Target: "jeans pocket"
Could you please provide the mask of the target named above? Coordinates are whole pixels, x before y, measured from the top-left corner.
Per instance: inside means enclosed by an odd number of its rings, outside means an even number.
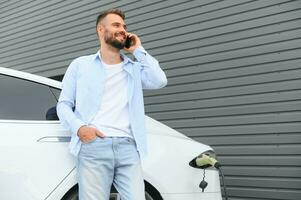
[[[93,158],[93,153],[96,152],[95,149],[97,145],[96,140],[97,142],[98,137],[96,137],[87,142],[82,142],[82,143],[79,156],[81,157],[92,158]]]
[[[86,144],[90,144],[94,142],[98,139],[98,136],[96,136],[96,137],[87,142],[83,143]]]

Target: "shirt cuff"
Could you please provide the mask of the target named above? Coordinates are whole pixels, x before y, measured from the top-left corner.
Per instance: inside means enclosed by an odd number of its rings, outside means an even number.
[[[134,51],[133,54],[138,61],[143,61],[147,53],[145,49],[141,46],[137,47]]]
[[[86,125],[85,123],[78,119],[76,119],[72,122],[71,131],[72,133],[76,135],[77,135],[78,131],[80,127]]]

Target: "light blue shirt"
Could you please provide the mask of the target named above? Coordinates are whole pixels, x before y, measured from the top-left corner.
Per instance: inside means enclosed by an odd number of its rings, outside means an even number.
[[[101,57],[99,51],[96,54],[80,57],[72,61],[65,74],[62,83],[62,89],[57,106],[57,114],[62,124],[71,131],[72,135],[71,140],[69,145],[70,151],[73,155],[77,156],[80,150],[82,142],[80,140],[77,134],[79,128],[84,125],[88,125],[93,119],[99,109],[104,91],[105,71],[104,67],[101,63]],[[140,46],[134,50],[133,54],[137,60],[137,62],[133,61],[126,56],[122,54],[124,70],[128,73],[128,90],[129,116],[132,133],[135,139],[138,151],[141,157],[144,157],[147,153],[147,145],[145,129],[145,117],[143,95],[142,89],[158,89],[164,87],[167,83],[166,75],[160,67],[158,61],[147,53],[142,46]]]

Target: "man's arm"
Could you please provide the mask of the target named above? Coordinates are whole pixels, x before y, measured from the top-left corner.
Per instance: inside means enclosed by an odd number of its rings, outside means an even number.
[[[137,35],[130,33],[130,36],[133,41],[133,45],[128,49],[124,49],[127,51],[133,54],[137,60],[141,65],[141,75],[142,85],[143,89],[158,89],[164,87],[167,83],[167,79],[165,74],[162,69],[161,69],[158,61],[149,54],[146,51],[142,46],[139,38]]]
[[[167,79],[165,74],[161,68],[158,61],[145,51],[143,47],[139,46],[140,47],[137,47],[133,53],[138,62],[141,63],[142,68],[141,71],[141,77],[143,89],[158,89],[164,87],[167,83]]]
[[[75,59],[70,65],[67,70],[64,76],[62,83],[62,89],[57,106],[57,113],[61,123],[74,134],[78,134],[77,133],[80,127],[85,125],[85,123],[79,119],[78,119],[76,115],[74,114],[73,109],[75,106],[76,88],[76,84],[77,70],[78,64]]]

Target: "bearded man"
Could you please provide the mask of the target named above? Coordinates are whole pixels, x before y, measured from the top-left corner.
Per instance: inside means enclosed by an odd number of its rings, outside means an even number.
[[[164,87],[167,83],[166,75],[161,69],[157,60],[147,53],[142,46],[140,38],[133,33],[127,32],[124,13],[118,9],[112,9],[102,12],[97,18],[96,29],[100,45],[100,49],[96,54],[80,57],[72,61],[63,77],[62,89],[57,106],[57,112],[61,122],[72,134],[70,145],[70,151],[76,158],[80,200],[109,200],[112,183],[120,194],[122,200],[144,200],[144,181],[141,166],[141,159],[147,155],[147,144],[145,128],[145,118],[143,96],[143,89],[158,89]],[[121,50],[133,54],[136,60],[132,60],[120,52]]]

